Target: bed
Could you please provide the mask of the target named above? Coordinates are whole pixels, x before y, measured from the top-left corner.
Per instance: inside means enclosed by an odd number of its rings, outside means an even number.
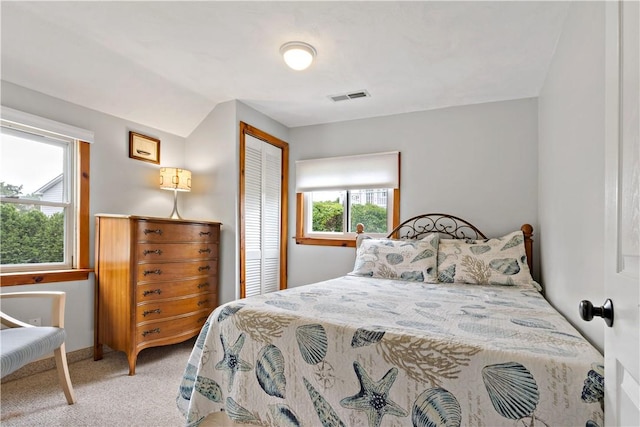
[[[354,270],[343,277],[226,303],[212,313],[198,337],[186,367],[176,401],[188,425],[199,425],[209,414],[223,411],[235,423],[271,426],[515,426],[603,426],[603,357],[541,296],[541,288],[531,277],[532,248],[531,225],[497,238],[489,239],[473,225],[453,215],[425,214],[406,220],[384,240],[359,234]]]

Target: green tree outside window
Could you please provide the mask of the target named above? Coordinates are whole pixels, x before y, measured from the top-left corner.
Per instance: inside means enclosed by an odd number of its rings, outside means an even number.
[[[0,264],[24,264],[64,262],[64,213],[56,213],[50,216],[45,215],[36,207],[31,207],[27,204],[2,203],[0,207]],[[6,185],[3,181],[0,185],[0,192],[4,197],[19,196],[23,186]]]

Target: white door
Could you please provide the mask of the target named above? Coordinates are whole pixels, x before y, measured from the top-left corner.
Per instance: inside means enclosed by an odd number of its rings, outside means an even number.
[[[640,208],[639,91],[640,37],[639,33],[640,3],[636,1],[606,2],[606,45],[605,145],[605,221],[605,294],[613,303],[613,326],[605,328],[605,423],[609,426],[640,426],[640,262]]]
[[[280,254],[281,244],[280,240],[281,220],[281,165],[282,153],[281,149],[250,135],[245,135],[245,160],[244,225],[245,271],[245,296],[257,295],[278,290],[280,286]]]

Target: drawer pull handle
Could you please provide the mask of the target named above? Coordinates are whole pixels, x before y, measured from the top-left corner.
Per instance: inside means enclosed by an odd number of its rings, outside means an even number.
[[[210,253],[211,251],[211,249],[209,248],[205,248],[207,249],[199,249],[199,252],[200,254],[205,253]]]
[[[146,290],[143,292],[143,296],[147,296],[151,294],[155,293],[159,295],[161,294],[161,289],[156,289],[152,290]]]
[[[143,255],[145,256],[149,254],[154,253],[158,255],[160,255],[162,254],[162,250],[161,249],[158,249],[154,250],[145,250],[143,251]]]
[[[143,273],[144,276],[146,276],[150,274],[156,274],[161,275],[162,273],[161,269],[157,269],[153,270],[145,270]]]
[[[197,288],[200,289],[207,287],[209,287],[210,286],[208,282],[203,282],[205,283],[201,283],[197,285]]]
[[[198,301],[197,305],[200,306],[208,303],[209,302],[208,299],[206,300]]]
[[[161,309],[157,308],[158,309],[150,310],[146,310],[143,312],[143,316],[145,317],[150,314],[159,314],[161,313]]]
[[[202,266],[198,267],[198,271],[200,271],[200,272],[204,270],[210,270],[211,267],[208,265],[204,266]]]
[[[160,328],[153,328],[155,329],[147,330],[142,332],[142,336],[145,337],[150,334],[156,333],[160,333]]]
[[[198,234],[201,236],[211,236],[211,231],[206,232],[202,232],[202,231]]]
[[[161,229],[144,229],[144,233],[145,235],[153,233],[154,234],[162,235],[163,233]]]

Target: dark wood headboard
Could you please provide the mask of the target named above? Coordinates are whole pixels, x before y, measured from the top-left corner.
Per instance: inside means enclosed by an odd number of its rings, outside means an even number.
[[[413,217],[403,222],[388,234],[387,238],[402,239],[418,239],[427,234],[436,232],[454,239],[471,239],[476,240],[487,239],[486,235],[473,225],[467,221],[453,215],[438,213],[430,213]],[[521,226],[524,237],[524,243],[527,261],[530,271],[533,271],[533,227],[529,224],[525,224]],[[364,226],[358,223],[357,228],[358,235],[364,233]]]

